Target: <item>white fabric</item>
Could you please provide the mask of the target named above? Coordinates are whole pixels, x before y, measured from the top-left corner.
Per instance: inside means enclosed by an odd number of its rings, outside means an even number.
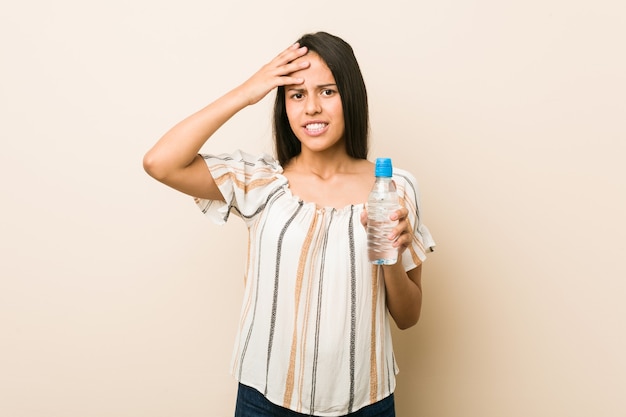
[[[230,155],[203,156],[226,202],[195,199],[198,205],[207,216],[219,224],[226,222],[232,213],[243,219],[250,231],[241,320],[232,360],[232,373],[239,381],[260,391],[272,402],[300,413],[327,416],[345,415],[388,396],[394,391],[397,369],[394,357],[381,268],[368,263],[365,231],[359,219],[363,204],[340,208],[317,208],[314,203],[302,201],[291,193],[281,167],[273,157],[265,155],[257,157],[238,151]],[[394,177],[401,203],[409,209],[409,219],[415,230],[413,244],[402,256],[403,267],[408,271],[419,265],[434,246],[434,241],[419,217],[419,194],[416,181],[408,172],[394,168]]]

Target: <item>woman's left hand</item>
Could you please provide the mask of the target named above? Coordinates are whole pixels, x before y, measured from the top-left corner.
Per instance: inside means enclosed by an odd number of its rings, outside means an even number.
[[[399,222],[387,238],[393,241],[393,246],[398,248],[398,256],[400,257],[405,250],[411,245],[412,237],[412,231],[408,219],[408,209],[401,207],[390,215],[390,220],[396,220]],[[362,225],[367,229],[367,210],[364,208],[360,218]]]

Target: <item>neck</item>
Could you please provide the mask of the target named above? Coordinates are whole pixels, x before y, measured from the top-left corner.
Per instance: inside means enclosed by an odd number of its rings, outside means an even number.
[[[357,161],[346,154],[341,154],[333,153],[328,155],[317,153],[305,153],[303,152],[292,159],[288,164],[289,168],[307,174],[311,174],[323,179],[328,178],[336,174],[349,172]]]

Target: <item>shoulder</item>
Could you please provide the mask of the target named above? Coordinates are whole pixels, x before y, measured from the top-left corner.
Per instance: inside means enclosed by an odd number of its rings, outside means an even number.
[[[415,176],[410,171],[399,168],[394,168],[393,175],[393,179],[395,183],[399,197],[406,201],[412,201],[416,206],[420,206],[420,190],[418,182]]]
[[[244,192],[272,189],[284,183],[283,169],[274,157],[266,154],[260,154],[254,155],[241,150],[237,150],[231,153],[225,153],[216,155],[200,154],[205,160],[210,172],[225,198],[226,198],[225,192],[230,188],[238,189]]]
[[[397,185],[401,185],[405,187],[412,187],[417,189],[418,185],[418,182],[416,178],[410,171],[400,168],[393,167],[393,178]]]
[[[258,154],[252,154],[238,149],[231,153],[213,154],[200,154],[207,162],[212,161],[215,163],[238,165],[237,164],[249,167],[257,166],[269,168],[274,171],[282,172],[283,169],[277,160],[272,156],[264,153]]]
[[[252,180],[261,178],[268,179],[278,179],[283,172],[283,168],[273,156],[266,154],[251,154],[241,150],[237,150],[231,153],[215,154],[201,154],[209,168],[209,169],[219,186],[219,180],[234,179],[245,182]]]

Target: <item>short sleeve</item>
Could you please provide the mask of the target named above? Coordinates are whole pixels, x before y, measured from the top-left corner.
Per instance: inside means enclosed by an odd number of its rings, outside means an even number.
[[[286,183],[286,179],[282,175],[282,168],[274,158],[268,155],[254,156],[241,151],[237,151],[231,154],[210,155],[206,154],[201,154],[225,201],[217,200],[211,200],[196,198],[195,201],[199,208],[213,221],[218,224],[224,224],[228,219],[231,212],[247,221],[251,221],[262,209],[272,192]]]
[[[420,194],[417,181],[411,173],[403,170],[394,168],[394,172],[393,176],[395,181],[401,205],[408,209],[408,219],[413,230],[413,239],[412,243],[402,255],[402,262],[406,271],[410,270],[420,265],[426,258],[426,253],[434,251],[435,243],[429,230],[423,222],[423,214],[421,207]]]

